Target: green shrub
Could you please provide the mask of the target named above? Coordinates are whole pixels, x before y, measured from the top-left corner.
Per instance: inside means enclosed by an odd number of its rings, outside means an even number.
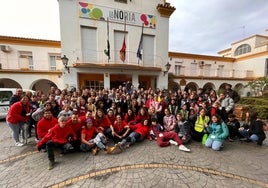
[[[261,119],[268,119],[268,100],[267,98],[259,97],[243,97],[245,98],[241,98],[237,105],[248,106],[249,106],[249,108],[254,110],[254,111],[258,112],[258,117]]]

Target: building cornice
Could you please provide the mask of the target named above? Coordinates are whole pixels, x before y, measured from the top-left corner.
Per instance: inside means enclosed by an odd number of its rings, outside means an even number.
[[[169,52],[169,58],[183,58],[201,60],[207,60],[218,61],[231,62],[231,63],[235,61],[235,58],[225,57],[215,56],[203,55],[195,54],[183,53],[173,52]]]
[[[60,41],[46,40],[42,39],[24,38],[18,37],[4,36],[0,36],[0,45],[3,44],[9,44],[20,45],[35,46],[50,47],[61,48],[61,43]]]
[[[159,67],[149,67],[136,65],[122,64],[102,64],[86,63],[74,63],[73,66],[75,68],[99,68],[104,69],[102,68],[113,69],[137,70],[150,71],[159,71],[163,70]]]
[[[157,8],[158,12],[159,12],[161,17],[165,17],[169,18],[176,9],[174,6],[170,6],[170,3],[164,2],[164,4],[158,4],[156,8]]]
[[[40,71],[25,69],[19,69],[21,70],[15,69],[0,69],[0,73],[13,74],[29,74],[29,75],[33,74],[48,75],[48,74],[51,75],[62,75],[62,71]]]

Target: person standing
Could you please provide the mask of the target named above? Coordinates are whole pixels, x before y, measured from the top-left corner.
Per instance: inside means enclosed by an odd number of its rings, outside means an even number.
[[[21,142],[20,143],[19,136],[21,129],[23,137],[25,135],[24,131],[26,131],[23,127],[25,123],[29,120],[30,115],[30,111],[31,109],[29,103],[29,97],[25,95],[22,95],[20,101],[16,102],[11,106],[10,107],[7,114],[6,119],[7,124],[11,129],[13,133],[13,138],[15,142],[15,146],[21,146],[25,145]]]

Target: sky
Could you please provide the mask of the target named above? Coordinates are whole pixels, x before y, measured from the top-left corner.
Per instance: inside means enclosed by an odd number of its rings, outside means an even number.
[[[256,34],[265,35],[265,30],[268,29],[268,0],[165,0],[177,9],[170,17],[169,46],[169,51],[187,53],[207,55],[213,55],[218,56],[217,52],[231,47],[231,43],[238,41],[242,39]],[[58,4],[57,0],[0,0],[0,25],[1,23],[0,35],[7,36],[21,37],[54,40],[60,40],[59,15]]]

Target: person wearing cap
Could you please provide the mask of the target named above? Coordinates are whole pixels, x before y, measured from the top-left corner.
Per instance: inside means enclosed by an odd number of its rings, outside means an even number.
[[[86,119],[86,123],[85,127],[83,127],[81,134],[81,141],[80,150],[86,152],[91,150],[93,155],[95,155],[97,154],[99,150],[104,150],[108,154],[112,153],[116,148],[117,147],[110,147],[106,146],[107,142],[107,140],[103,133],[100,131],[94,126],[93,127],[93,122],[91,118],[87,118],[89,119]]]
[[[61,116],[58,119],[58,123],[52,128],[51,128],[45,136],[37,143],[37,148],[39,152],[43,147],[43,145],[46,145],[47,154],[48,154],[49,163],[48,170],[50,170],[54,168],[55,162],[54,148],[59,148],[62,150],[62,154],[64,154],[69,153],[74,151],[74,147],[71,145],[70,141],[74,141],[77,139],[75,134],[70,126],[66,126],[67,117]]]
[[[164,127],[159,124],[156,118],[153,118],[152,121],[151,125],[150,136],[151,140],[156,140],[158,145],[158,146],[162,147],[166,147],[172,145],[174,145],[179,146],[179,150],[183,151],[190,152],[190,149],[186,148],[183,144],[181,139],[179,137],[177,133],[172,131],[165,132],[164,129]]]

